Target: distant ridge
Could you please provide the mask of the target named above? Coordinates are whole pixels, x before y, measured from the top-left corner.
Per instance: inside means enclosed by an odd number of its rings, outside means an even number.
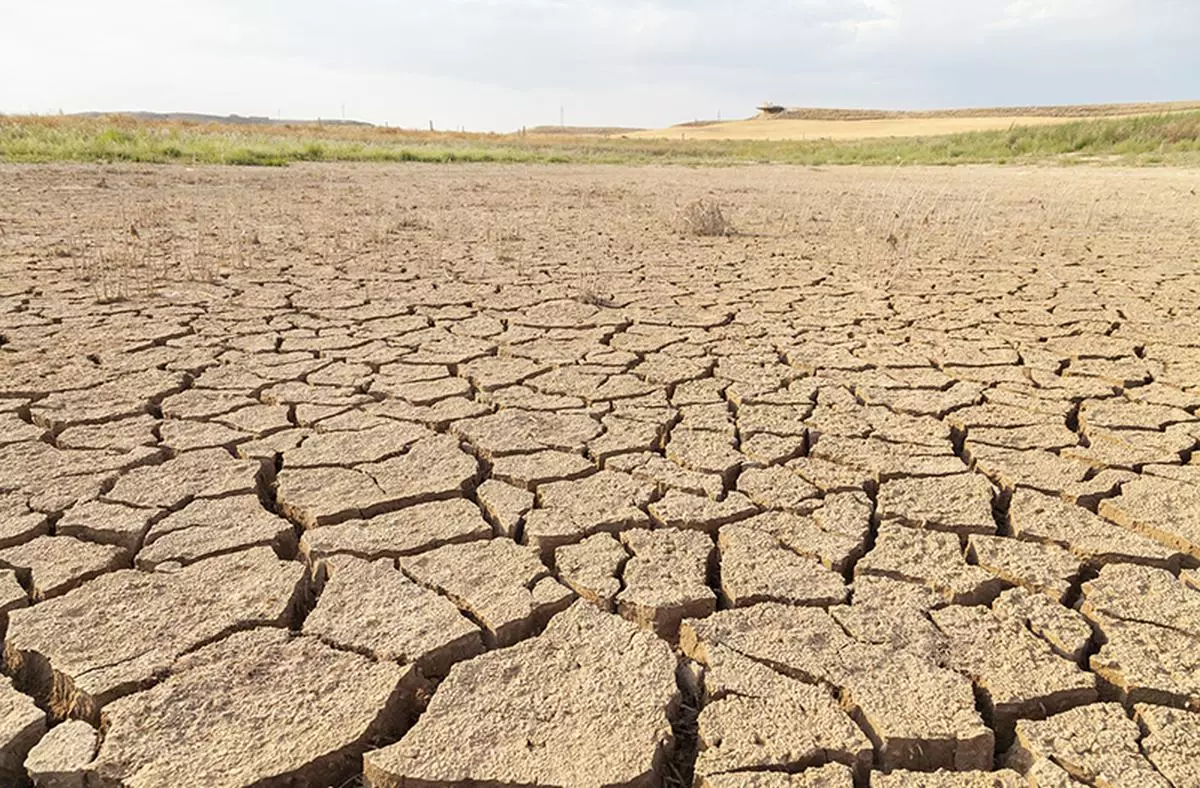
[[[273,126],[292,125],[332,125],[366,127],[375,127],[371,123],[354,120],[332,119],[305,120],[275,119],[263,116],[241,116],[235,114],[224,116],[196,113],[160,113],[140,111],[116,111],[114,112],[91,112],[73,113],[70,117],[100,118],[116,116],[127,117],[142,121],[149,121],[234,124],[241,125],[269,125]]]

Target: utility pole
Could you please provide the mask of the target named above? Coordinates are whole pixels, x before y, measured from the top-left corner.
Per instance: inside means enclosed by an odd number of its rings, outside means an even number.
[[[560,105],[560,128],[565,128],[565,107],[562,105]]]

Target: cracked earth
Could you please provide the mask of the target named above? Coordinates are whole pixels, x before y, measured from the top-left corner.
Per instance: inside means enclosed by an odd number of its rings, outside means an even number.
[[[0,708],[0,784],[49,786],[681,786],[787,788],[822,786],[1200,786],[1200,267],[1194,245],[1200,210],[1191,173],[1166,170],[907,170],[327,167],[275,171],[113,167],[0,167],[0,618],[4,639]],[[673,206],[710,191],[725,201],[740,234],[727,238],[679,237],[669,226]]]

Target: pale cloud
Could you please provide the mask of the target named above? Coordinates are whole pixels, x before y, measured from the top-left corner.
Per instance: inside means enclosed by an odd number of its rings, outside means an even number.
[[[1101,23],[1110,18],[1134,17],[1133,9],[1123,8],[1124,3],[1099,0],[1012,0],[1004,9],[1003,15],[992,24],[995,28],[1050,27],[1066,32],[1073,25]]]
[[[706,0],[439,0],[435,2],[348,0],[333,4],[302,0],[120,0],[106,5],[75,0],[0,1],[0,112],[106,109],[183,110],[306,117],[347,115],[382,123],[504,130],[557,120],[561,106],[569,123],[659,125],[700,117],[747,115],[762,97],[789,104],[890,108],[1198,98],[1193,75],[1200,72],[1195,30],[1200,29],[1200,3],[1186,0],[749,0],[736,4]]]

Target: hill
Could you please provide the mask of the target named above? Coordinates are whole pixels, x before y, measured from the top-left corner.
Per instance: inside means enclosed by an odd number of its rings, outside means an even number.
[[[238,125],[333,125],[367,127],[373,127],[374,124],[356,120],[328,119],[307,120],[275,119],[263,116],[241,116],[236,114],[225,116],[197,113],[160,113],[141,111],[119,111],[117,112],[95,112],[73,113],[68,117],[91,118],[124,117],[142,121]]]

